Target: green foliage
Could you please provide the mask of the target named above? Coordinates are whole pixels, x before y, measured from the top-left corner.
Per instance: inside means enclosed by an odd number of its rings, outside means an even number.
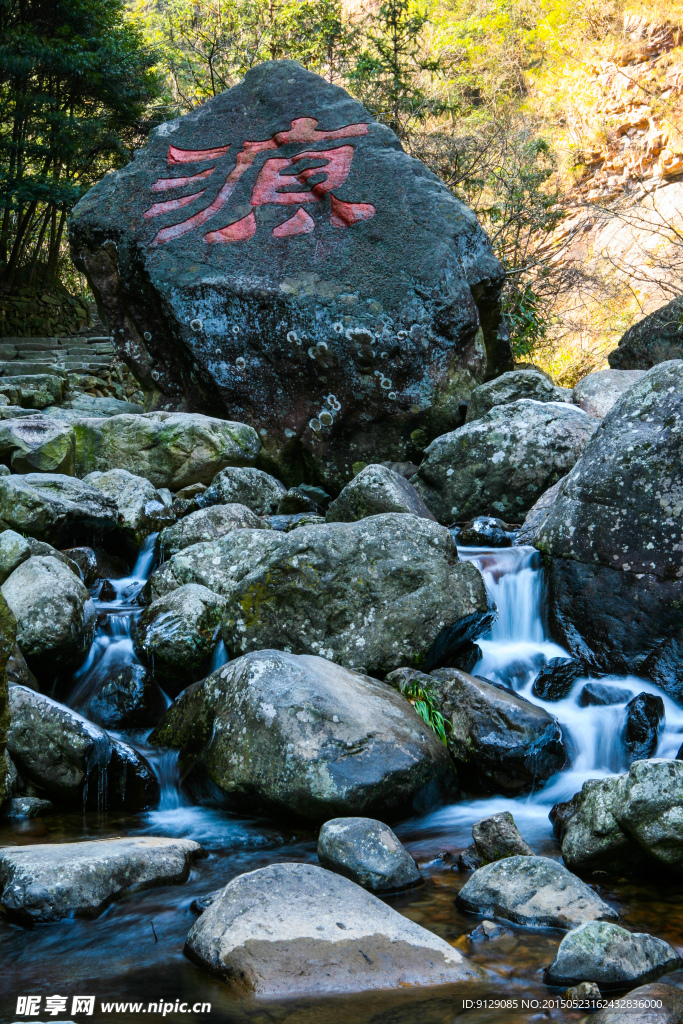
[[[402,690],[403,694],[410,702],[419,716],[435,733],[446,746],[448,733],[451,728],[450,723],[442,714],[437,696],[428,685],[421,685],[418,681],[414,681]]]

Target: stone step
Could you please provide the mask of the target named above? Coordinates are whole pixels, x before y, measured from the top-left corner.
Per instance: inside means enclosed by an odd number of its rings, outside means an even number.
[[[95,369],[109,368],[111,364],[108,360],[100,361],[90,360],[86,362],[82,360],[75,360],[65,359],[58,364],[68,371],[74,371],[89,374]]]

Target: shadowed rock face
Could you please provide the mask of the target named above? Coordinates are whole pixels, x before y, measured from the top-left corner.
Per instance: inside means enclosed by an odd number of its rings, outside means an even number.
[[[498,303],[503,271],[475,217],[424,166],[404,153],[396,136],[343,91],[288,60],[253,68],[241,83],[186,116],[158,127],[134,163],[97,184],[73,211],[70,228],[73,257],[89,276],[120,353],[147,385],[159,389],[161,404],[239,418],[263,431],[264,454],[287,484],[299,482],[301,467],[337,486],[350,478],[353,461],[414,460],[429,439],[454,427],[474,385],[513,365]]]
[[[608,359],[610,368],[624,370],[649,369],[662,361],[683,359],[683,299],[679,296],[631,327],[621,338],[616,349],[609,354]]]

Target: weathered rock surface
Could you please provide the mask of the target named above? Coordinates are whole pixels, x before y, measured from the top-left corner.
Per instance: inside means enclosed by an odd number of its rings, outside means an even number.
[[[148,806],[158,795],[158,782],[151,767],[144,758],[128,745],[112,738],[103,730],[63,705],[22,686],[13,686],[9,693],[11,718],[6,746],[23,777],[34,783],[49,796],[57,801],[81,809],[86,806],[100,809],[122,807],[133,810]]]
[[[284,485],[274,477],[267,473],[252,467],[237,467],[224,470],[216,475],[207,491],[201,496],[200,504],[204,506],[216,504],[242,504],[258,515],[277,514],[280,499],[287,493]]]
[[[199,785],[204,773],[232,805],[252,810],[256,807],[322,821],[338,815],[370,815],[381,809],[383,816],[397,816],[438,799],[442,788],[449,786],[453,772],[444,746],[401,695],[385,684],[316,657],[294,655],[275,651],[263,651],[240,657],[180,694],[150,738],[153,744],[181,749],[180,764],[184,776],[193,770]]]
[[[74,434],[70,425],[47,417],[32,416],[0,421],[0,458],[7,460],[15,474],[40,472],[41,473],[61,473],[72,475],[74,471]]]
[[[114,501],[80,480],[60,474],[32,473],[25,475],[0,476],[0,527],[52,543],[56,546],[66,546],[71,543],[81,543],[112,531],[117,525],[118,513]]]
[[[353,462],[414,459],[426,440],[452,428],[473,385],[513,365],[498,304],[503,272],[473,214],[426,168],[405,154],[394,134],[345,93],[290,60],[257,65],[239,84],[187,115],[155,130],[133,164],[96,185],[71,214],[70,234],[73,256],[90,278],[120,353],[147,386],[161,390],[163,399],[219,415],[229,413],[262,430],[265,454],[288,485],[298,483],[302,461],[323,481],[347,482]],[[307,158],[325,161],[312,179]]]
[[[481,418],[495,406],[508,405],[520,399],[529,399],[541,402],[571,402],[571,390],[553,385],[543,373],[533,370],[511,370],[474,388],[468,402],[466,419],[468,423]]]
[[[10,718],[10,714],[7,673],[6,668],[8,659],[15,645],[16,625],[14,618],[4,598],[0,592],[0,806],[5,798],[7,781],[10,767],[6,758],[6,741]]]
[[[2,593],[17,620],[17,642],[30,668],[39,675],[45,673],[52,677],[58,673],[76,669],[85,658],[93,639],[96,623],[96,612],[88,590],[79,578],[60,561],[52,557],[34,557],[21,563],[2,586]]]
[[[456,546],[449,532],[436,523],[403,514],[387,514],[352,523],[301,527],[291,532],[240,529],[210,544],[192,545],[174,556],[150,577],[150,593],[160,596],[186,583],[199,583],[228,599],[221,633],[229,651],[235,655],[271,647],[299,654],[314,653],[347,666],[371,672],[385,672],[403,665],[433,665],[486,628],[493,618],[481,574],[471,563],[459,563]]]
[[[678,954],[668,943],[651,935],[643,933],[632,933],[614,923],[590,921],[571,931],[563,939],[554,958],[545,975],[545,981],[555,985],[571,984],[581,981],[593,981],[606,988],[623,986],[652,979],[681,966],[681,959]]]
[[[482,859],[483,863],[490,863],[507,857],[533,855],[533,852],[520,833],[510,812],[506,810],[475,822],[472,828],[473,842],[478,854]]]
[[[554,502],[536,532],[534,542],[548,557],[549,623],[552,636],[588,667],[601,672],[647,676],[678,700],[683,694],[683,627],[679,608],[683,597],[683,509],[680,498],[683,486],[683,467],[680,456],[683,439],[683,361],[661,363],[636,382],[608,414],[560,488]]]
[[[412,857],[387,825],[375,819],[356,817],[342,817],[329,820],[321,827],[318,839],[317,854],[322,866],[346,876],[372,892],[383,892],[401,890],[420,883],[421,875]]]
[[[191,840],[150,837],[130,837],[88,842],[41,844],[0,849],[0,903],[10,917],[28,924],[58,920],[70,916],[95,916],[122,893],[141,890],[154,886],[182,883],[188,878],[191,861],[202,852],[200,845]]]
[[[26,538],[12,530],[6,529],[0,535],[0,584],[4,582],[19,565],[31,557],[31,548]]]
[[[114,469],[104,472],[94,472],[83,478],[85,483],[114,500],[118,510],[118,524],[117,531],[124,549],[131,553],[136,553],[148,535],[158,532],[174,523],[176,517],[172,509],[165,506],[156,488],[147,480],[122,469]]]
[[[683,991],[675,985],[661,981],[637,987],[628,992],[626,998],[631,1000],[639,1009],[630,1011],[629,1024],[679,1024],[683,1018]],[[624,1024],[624,1011],[619,1005],[612,1007],[606,1007],[591,1016],[591,1024]]]
[[[403,476],[383,466],[377,465],[368,465],[353,478],[329,506],[326,517],[328,522],[351,522],[382,513],[411,513],[419,517],[434,521],[434,517],[411,483]]]
[[[610,367],[621,370],[649,369],[662,362],[683,359],[683,298],[677,297],[627,330],[620,340],[616,349],[609,353],[608,359]]]
[[[611,369],[592,372],[585,377],[573,388],[573,399],[585,412],[597,419],[603,419],[625,392],[644,375],[645,370],[621,370]]]
[[[575,406],[558,402],[542,403],[526,398],[507,405],[494,407],[482,417],[434,440],[425,451],[424,459],[413,482],[428,506],[440,522],[462,521],[481,515],[499,515],[511,522],[519,521],[549,487],[572,468],[597,426],[597,422]]]
[[[542,700],[551,701],[561,700],[568,696],[577,680],[585,674],[580,664],[574,660],[562,657],[557,657],[550,660],[542,667],[533,683],[532,692]]]
[[[626,707],[626,721],[623,737],[624,745],[629,763],[639,760],[650,758],[655,754],[657,748],[659,728],[663,724],[665,711],[663,699],[657,695],[646,693],[641,693],[629,701]]]
[[[53,404],[60,404],[68,387],[68,381],[61,376],[54,374],[39,373],[30,375],[0,376],[0,394],[7,397],[11,405],[20,406],[24,408],[40,410]]]
[[[459,892],[455,902],[459,907],[470,912],[501,918],[523,925],[540,927],[573,928],[586,922],[617,919],[618,913],[600,898],[592,889],[560,864],[548,858],[535,856],[512,856],[481,867],[470,878]]]
[[[566,478],[564,477],[547,490],[540,497],[528,512],[521,527],[516,533],[516,542],[520,545],[534,545],[538,531],[548,514]]]
[[[442,939],[403,916],[351,881],[317,866],[298,863],[282,863],[262,868],[234,878],[191,928],[184,950],[191,958],[236,990],[262,997],[290,996],[314,992],[355,992],[412,985],[427,986],[483,979],[483,972]]]
[[[232,503],[223,505],[215,505],[192,512],[174,525],[165,528],[159,538],[160,551],[167,558],[194,544],[214,541],[235,529],[243,528],[256,529],[267,529],[268,525],[247,507],[241,504]]]
[[[133,626],[133,638],[136,653],[153,668],[154,676],[172,698],[191,683],[205,676],[210,666],[213,653],[218,642],[221,619],[225,608],[225,599],[205,587],[195,584],[187,584],[158,599],[145,609]]]
[[[258,456],[261,445],[255,430],[245,424],[197,414],[177,413],[160,411],[139,415],[124,414],[101,419],[84,418],[73,423],[76,473],[81,478],[94,471],[105,472],[114,468],[123,469],[148,480],[156,488],[168,487],[173,491],[198,482],[209,484],[218,471],[229,465],[251,465]]]
[[[458,533],[458,544],[466,546],[511,547],[513,542],[514,527],[497,518],[489,516],[479,516],[464,524]]]

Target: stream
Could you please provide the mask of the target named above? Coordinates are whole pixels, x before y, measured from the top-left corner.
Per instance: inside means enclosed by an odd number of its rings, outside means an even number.
[[[628,766],[620,740],[625,718],[624,705],[580,707],[577,698],[586,680],[579,680],[565,700],[551,703],[538,700],[530,690],[538,671],[549,659],[567,654],[548,638],[544,623],[544,582],[540,559],[532,547],[501,548],[460,548],[460,558],[473,561],[482,571],[499,615],[490,633],[478,641],[483,656],[472,672],[509,686],[557,716],[572,755],[572,765],[529,796],[464,799],[392,826],[420,866],[426,884],[387,899],[396,910],[445,938],[490,973],[484,987],[423,989],[263,1003],[239,999],[183,957],[183,942],[195,918],[192,900],[226,884],[233,876],[278,861],[316,861],[317,829],[237,816],[223,810],[192,805],[177,788],[176,755],[147,747],[144,732],[119,734],[149,757],[161,781],[159,807],[133,815],[120,812],[59,813],[31,821],[0,821],[0,845],[50,843],[131,835],[183,836],[201,842],[209,857],[196,862],[187,883],[129,895],[113,904],[96,920],[72,920],[25,929],[0,918],[0,1022],[16,1021],[16,996],[35,994],[72,996],[96,995],[94,1019],[139,1023],[141,1010],[102,1014],[99,1001],[173,1003],[169,1020],[216,1020],[233,1024],[446,1024],[453,1021],[582,1020],[585,1014],[544,1005],[562,992],[543,985],[542,972],[553,956],[563,932],[510,927],[510,934],[498,942],[471,942],[468,937],[479,921],[455,908],[454,896],[470,875],[456,870],[457,853],[470,843],[473,822],[501,810],[511,811],[523,836],[537,853],[560,859],[547,814],[554,803],[572,797],[585,780],[624,771]],[[75,707],[85,702],[115,666],[136,660],[129,632],[137,595],[154,566],[154,538],[148,539],[129,578],[111,581],[116,597],[108,602],[95,601],[100,620],[89,657],[76,675],[67,703]],[[638,882],[601,879],[596,891],[617,907],[625,927],[655,934],[683,951],[683,886],[653,879]],[[683,737],[683,709],[653,685],[634,677],[613,679],[633,696],[646,690],[663,698],[666,718],[660,733],[657,756],[675,757]],[[175,1002],[212,1003],[211,1014],[175,1013]],[[505,1009],[478,1008],[476,999],[509,1001]],[[227,660],[222,643],[216,651],[214,668]],[[466,998],[476,1003],[472,1008],[462,1007]]]

